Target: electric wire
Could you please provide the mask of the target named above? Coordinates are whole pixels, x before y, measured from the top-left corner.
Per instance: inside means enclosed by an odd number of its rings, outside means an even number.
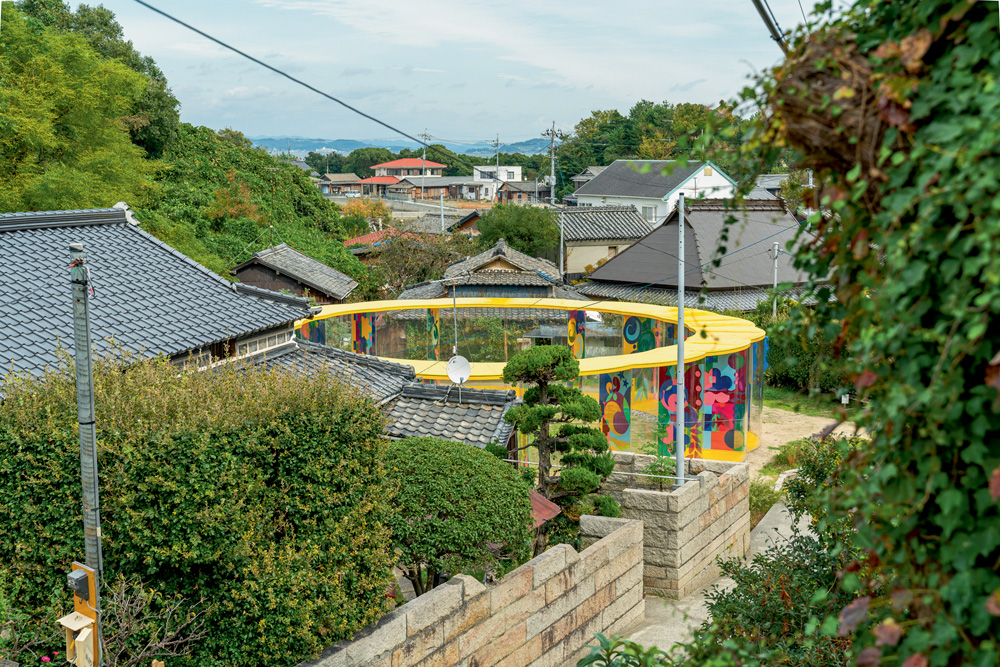
[[[233,46],[142,0],[134,0],[135,2],[160,15],[251,61],[338,104],[351,111],[423,146],[430,147],[425,142],[351,105],[346,102],[315,87]]]

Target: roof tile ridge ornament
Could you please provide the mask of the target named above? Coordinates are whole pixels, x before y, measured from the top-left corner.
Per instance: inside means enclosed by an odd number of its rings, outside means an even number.
[[[137,227],[139,227],[141,223],[136,218],[130,206],[125,201],[119,201],[111,208],[123,210],[125,214],[125,218],[127,222]]]

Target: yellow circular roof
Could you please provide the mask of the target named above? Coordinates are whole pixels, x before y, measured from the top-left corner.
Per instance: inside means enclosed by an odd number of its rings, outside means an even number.
[[[685,308],[685,328],[694,331],[685,341],[685,362],[689,363],[707,357],[739,351],[764,338],[765,332],[747,320],[701,310]],[[678,308],[674,307],[628,302],[601,301],[597,302],[541,298],[457,298],[455,305],[461,308],[532,308],[569,311],[586,310],[655,319],[671,323],[677,323]],[[671,345],[644,352],[580,359],[580,375],[594,375],[618,372],[626,369],[671,366],[677,364],[677,345]],[[429,299],[425,300],[396,300],[327,305],[311,319],[317,320],[362,313],[451,308],[453,299]],[[420,377],[447,381],[446,360],[432,361],[383,358],[388,361],[411,366]],[[504,366],[502,362],[472,362],[471,382],[501,379]],[[447,345],[447,338],[442,334],[441,345]],[[297,327],[310,320],[299,320]]]

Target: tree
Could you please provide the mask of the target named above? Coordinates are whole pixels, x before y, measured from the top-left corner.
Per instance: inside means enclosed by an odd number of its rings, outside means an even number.
[[[565,346],[543,346],[532,347],[513,356],[504,367],[503,381],[511,385],[522,383],[527,387],[522,404],[512,407],[504,418],[516,426],[519,432],[533,439],[521,449],[536,448],[538,456],[538,471],[537,490],[548,499],[583,495],[595,491],[614,468],[614,459],[608,451],[608,439],[599,429],[580,425],[600,422],[601,414],[597,401],[583,394],[581,390],[565,384],[576,381],[579,374],[579,363]],[[536,537],[535,553],[545,549],[544,525]],[[553,457],[560,454],[559,464],[563,466],[558,475],[553,474]]]
[[[370,168],[374,165],[394,160],[396,157],[392,152],[387,149],[374,147],[357,148],[353,151],[344,159],[343,168],[346,172],[354,173],[360,178],[365,178],[374,176],[374,171]]]
[[[102,6],[79,5],[75,13],[62,0],[22,0],[18,5],[25,14],[60,32],[72,32],[82,36],[101,57],[116,60],[145,77],[146,83],[142,93],[122,120],[129,130],[133,142],[145,150],[150,157],[160,158],[169,143],[176,139],[179,126],[179,103],[168,86],[165,76],[152,58],[140,54],[124,36],[123,30],[112,12]]]
[[[435,280],[441,278],[449,264],[470,255],[476,243],[464,234],[435,234],[419,231],[404,223],[398,223],[390,229],[391,238],[381,244],[374,254],[370,269],[378,275],[387,292],[387,298],[394,298],[408,285],[428,280]]]
[[[559,230],[554,212],[547,208],[509,204],[498,204],[484,214],[477,224],[480,234],[478,238],[479,244],[482,249],[490,248],[503,238],[509,246],[533,257],[556,257],[558,253],[559,237]]]
[[[321,153],[310,151],[304,159],[305,163],[318,173],[322,175],[328,173],[344,173],[343,170],[346,160],[344,156],[339,153],[332,151],[325,153]]]
[[[390,443],[386,459],[386,469],[399,490],[394,503],[399,510],[389,521],[392,532],[392,543],[398,555],[398,566],[412,583],[417,596],[425,593],[441,582],[443,574],[510,566],[526,551],[532,520],[529,490],[519,477],[516,469],[487,452],[466,444],[437,438],[405,438]]]
[[[15,6],[4,9],[0,32],[3,48],[0,52],[0,97],[5,131],[0,140],[0,211],[17,211],[74,209],[110,206],[122,200],[138,206],[149,200],[153,189],[151,178],[158,165],[144,159],[144,152],[132,143],[121,119],[129,114],[143,94],[145,79],[119,62],[100,58],[80,35],[61,34],[28,21]]]

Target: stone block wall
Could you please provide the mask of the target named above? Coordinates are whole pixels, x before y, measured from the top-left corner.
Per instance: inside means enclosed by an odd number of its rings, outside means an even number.
[[[548,667],[584,657],[595,633],[617,634],[644,617],[643,578],[643,523],[625,519],[602,519],[607,534],[579,553],[567,545],[557,545],[510,573],[495,585],[487,586],[470,577],[459,574],[446,583],[396,609],[376,623],[359,631],[350,642],[341,642],[324,651],[319,658],[299,667],[353,667],[363,665],[382,667]]]
[[[747,465],[697,459],[686,461],[688,481],[680,488],[664,487],[663,493],[646,479],[627,473],[641,473],[655,457],[628,453],[615,453],[616,470],[604,487],[622,506],[622,517],[643,521],[644,527],[644,585],[648,593],[683,598],[719,576],[718,558],[747,557],[750,545],[749,478]]]

